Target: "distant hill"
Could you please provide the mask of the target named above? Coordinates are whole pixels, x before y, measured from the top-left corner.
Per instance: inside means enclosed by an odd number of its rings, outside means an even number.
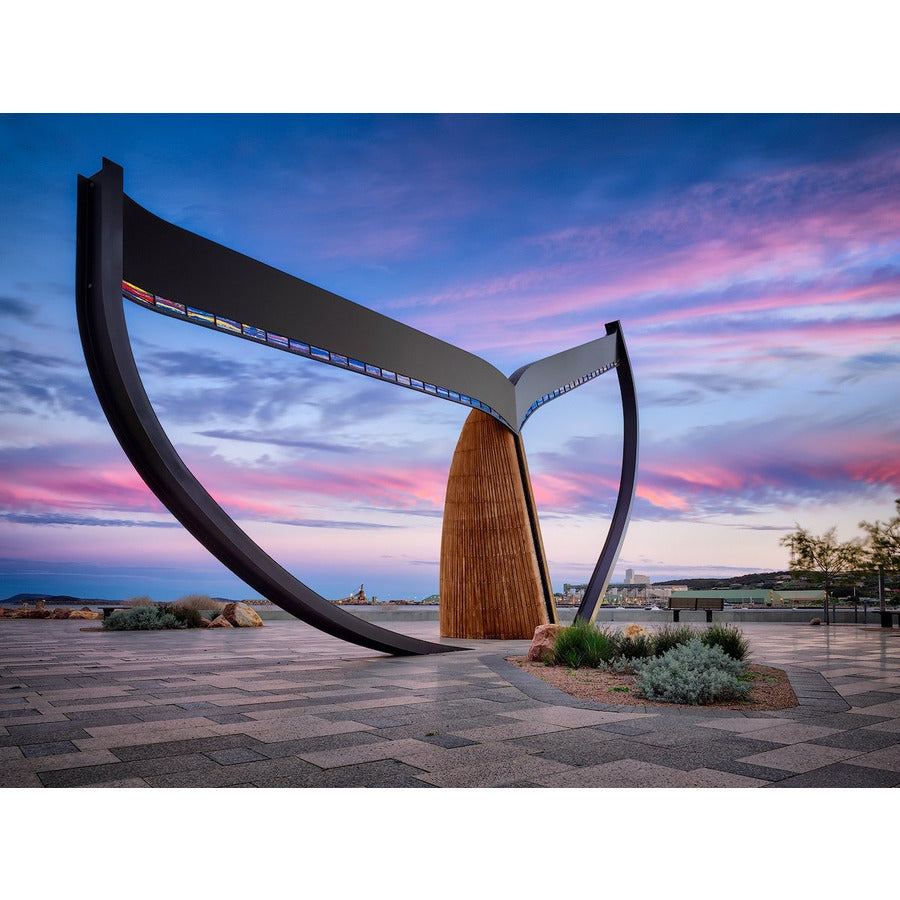
[[[53,595],[37,593],[20,593],[0,601],[0,604],[33,604],[37,601],[42,600],[48,605],[111,605],[122,602],[121,599],[113,601],[103,598],[85,598],[66,595]],[[214,597],[210,599],[226,603],[236,602],[228,598]],[[257,600],[247,602],[264,603],[268,601]]]
[[[108,599],[74,597],[69,595],[53,595],[33,593],[19,593],[0,601],[4,604],[32,604],[43,599],[46,605],[102,605],[111,603]]]
[[[734,589],[799,590],[822,588],[819,579],[795,577],[788,571],[777,572],[755,573],[731,577],[707,578],[689,578],[675,579],[653,583],[660,586],[682,585],[691,590]],[[876,577],[873,573],[862,571],[846,579],[836,579],[832,589],[833,595],[838,598],[853,596],[855,583],[859,596],[875,596],[877,592]]]
[[[793,578],[789,571],[757,573],[728,577],[698,578],[688,578],[672,579],[667,581],[653,582],[654,585],[663,586],[684,585],[690,590],[728,589],[745,588],[772,589],[778,588],[785,589],[804,589],[807,585],[807,581]]]

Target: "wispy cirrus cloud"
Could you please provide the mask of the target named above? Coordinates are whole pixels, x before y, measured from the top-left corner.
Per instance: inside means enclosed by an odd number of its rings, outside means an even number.
[[[500,351],[523,344],[518,326],[540,327],[541,336],[534,349],[586,340],[609,318],[622,318],[633,332],[670,327],[681,319],[695,326],[723,315],[769,313],[777,322],[786,310],[828,304],[843,306],[896,301],[900,290],[900,240],[896,212],[900,197],[900,163],[895,153],[845,163],[798,168],[768,176],[696,186],[649,211],[601,225],[574,227],[534,239],[535,246],[546,254],[539,264],[407,301],[417,327],[468,341],[474,349]],[[475,333],[468,325],[473,309],[480,325]],[[453,309],[467,310],[456,323]]]
[[[900,427],[864,413],[836,416],[816,423],[790,417],[702,426],[675,441],[646,441],[642,447],[634,518],[692,519],[715,514],[746,515],[801,501],[840,502],[869,493],[900,492]],[[576,514],[605,514],[612,510],[618,485],[618,466],[615,460],[597,461],[597,454],[587,438],[569,440],[558,452],[541,452],[532,462],[536,499],[541,509]]]

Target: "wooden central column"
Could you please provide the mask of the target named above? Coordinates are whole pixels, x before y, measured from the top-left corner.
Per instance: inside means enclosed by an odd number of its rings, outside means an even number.
[[[482,411],[472,410],[464,425],[450,467],[444,510],[440,564],[440,633],[442,637],[481,639],[530,639],[538,625],[547,624],[555,611],[521,438]]]

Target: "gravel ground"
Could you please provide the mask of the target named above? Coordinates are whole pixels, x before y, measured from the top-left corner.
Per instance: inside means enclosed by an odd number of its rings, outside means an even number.
[[[585,668],[574,670],[561,666],[548,666],[543,663],[528,661],[526,657],[509,657],[508,661],[534,676],[569,694],[584,700],[605,704],[629,706],[652,706],[675,707],[684,705],[652,702],[636,695],[634,685],[635,675],[621,675],[595,669]],[[747,701],[707,704],[702,708],[767,711],[783,709],[798,706],[797,699],[784,671],[780,669],[750,664],[747,669],[755,675],[751,696]]]

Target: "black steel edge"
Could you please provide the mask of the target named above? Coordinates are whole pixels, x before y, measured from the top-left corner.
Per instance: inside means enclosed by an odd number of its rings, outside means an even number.
[[[121,295],[123,223],[122,169],[105,159],[102,170],[90,179],[79,178],[76,277],[76,305],[82,344],[89,373],[109,424],[134,467],[151,490],[193,536],[235,574],[269,600],[301,620],[333,636],[381,652],[397,655],[429,654],[467,649],[419,640],[374,625],[339,609],[287,572],[247,536],[203,488],[178,455],[161,426],[144,389],[131,351]]]
[[[622,464],[617,501],[607,537],[575,617],[578,621],[594,621],[600,601],[607,588],[623,542],[630,519],[635,494],[639,446],[639,422],[636,395],[632,371],[623,332],[620,323],[616,321],[606,325],[608,334],[615,336],[617,344],[617,371],[624,418]]]

